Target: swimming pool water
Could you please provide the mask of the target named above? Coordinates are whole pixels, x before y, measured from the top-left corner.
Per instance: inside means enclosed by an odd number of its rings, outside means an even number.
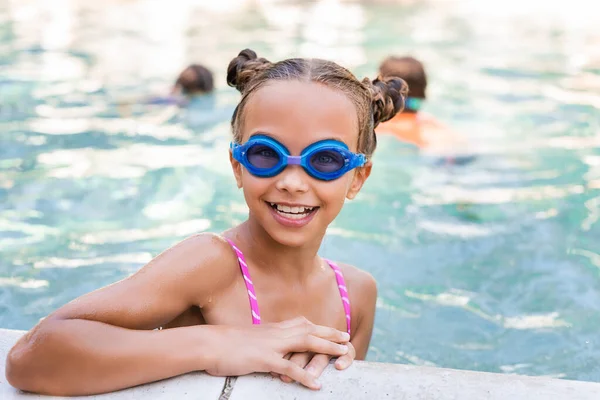
[[[223,230],[245,219],[245,203],[233,180],[226,155],[229,138],[228,117],[239,96],[224,84],[226,63],[242,48],[249,47],[271,60],[296,55],[333,58],[362,76],[374,76],[378,63],[389,54],[411,53],[424,60],[431,78],[427,110],[469,137],[478,155],[476,162],[460,167],[436,167],[390,137],[380,137],[372,176],[357,199],[348,203],[327,234],[322,254],[369,270],[379,282],[378,310],[369,360],[600,381],[600,61],[599,17],[574,1],[568,10],[537,2],[424,1],[420,2],[261,2],[255,8],[242,1],[200,2],[115,1],[92,4],[82,1],[0,1],[0,328],[29,329],[42,317],[73,298],[131,274],[162,250],[194,232]],[[136,98],[164,92],[181,67],[192,61],[204,63],[216,73],[217,94],[183,111],[171,106],[134,104]]]

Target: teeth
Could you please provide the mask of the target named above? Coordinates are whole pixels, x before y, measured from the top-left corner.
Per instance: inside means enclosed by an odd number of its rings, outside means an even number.
[[[309,212],[313,211],[315,207],[299,207],[295,206],[291,207],[286,205],[282,205],[274,203],[269,204],[279,212],[287,214],[286,216],[288,217],[294,215],[298,215],[299,217],[303,217]]]
[[[299,214],[285,213],[278,210],[277,212],[289,219],[300,219],[305,218],[307,214],[305,213]]]

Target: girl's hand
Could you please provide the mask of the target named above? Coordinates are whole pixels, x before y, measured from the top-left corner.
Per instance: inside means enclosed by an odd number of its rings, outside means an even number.
[[[349,351],[344,355],[338,358],[335,364],[336,369],[341,370],[343,370],[349,367],[353,362],[356,356],[356,352],[354,346],[349,342],[347,343],[346,343],[349,349]]]
[[[209,374],[217,376],[237,376],[257,372],[270,372],[287,376],[307,387],[313,389],[319,389],[320,385],[316,379],[325,367],[327,363],[323,366],[324,357],[337,356],[345,356],[350,350],[354,355],[354,348],[348,343],[350,335],[332,328],[313,324],[304,317],[300,317],[292,320],[243,328],[220,326],[215,326],[217,335],[215,341],[220,342],[211,347],[215,349],[213,366],[204,370]],[[285,359],[286,354],[313,353],[323,356],[316,358],[314,368],[321,369],[317,374],[311,373],[295,360]]]
[[[329,363],[331,356],[324,354],[304,353],[287,354],[285,358],[287,358],[313,376],[318,379]],[[343,370],[350,366],[356,357],[356,352],[352,343],[347,342],[348,352],[344,355],[338,358],[335,364],[336,369]],[[290,383],[294,381],[292,378],[286,375],[280,375],[272,373],[272,375],[280,377],[283,382]]]

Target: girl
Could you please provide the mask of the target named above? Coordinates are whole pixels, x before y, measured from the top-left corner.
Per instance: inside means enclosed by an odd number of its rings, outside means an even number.
[[[320,387],[317,379],[332,357],[337,357],[336,368],[346,369],[354,359],[365,359],[375,314],[376,284],[370,275],[351,266],[322,259],[317,254],[327,228],[340,211],[345,199],[354,199],[371,172],[371,157],[376,145],[374,126],[392,117],[403,107],[406,85],[398,78],[359,82],[349,71],[329,61],[310,59],[291,59],[273,64],[247,49],[229,63],[227,81],[243,95],[232,117],[233,141],[229,155],[237,186],[242,189],[249,209],[249,220],[219,236],[205,233],[190,237],[159,255],[133,276],[72,301],[43,320],[17,343],[7,358],[7,380],[19,389],[57,395],[81,395],[112,391],[199,370],[218,376],[242,375],[254,372],[270,372],[289,382],[294,380],[314,390]]]

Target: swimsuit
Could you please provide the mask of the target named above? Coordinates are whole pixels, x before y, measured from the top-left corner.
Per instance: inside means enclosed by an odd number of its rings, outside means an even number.
[[[260,324],[261,319],[256,295],[253,283],[251,279],[247,264],[243,254],[239,248],[230,240],[226,239],[233,249],[235,251],[244,280],[249,298],[253,324],[257,325]],[[337,264],[329,260],[325,259],[325,260],[332,269],[334,271],[343,306],[346,318],[347,328],[348,335],[351,333],[351,315],[350,302],[344,278],[341,270]]]

